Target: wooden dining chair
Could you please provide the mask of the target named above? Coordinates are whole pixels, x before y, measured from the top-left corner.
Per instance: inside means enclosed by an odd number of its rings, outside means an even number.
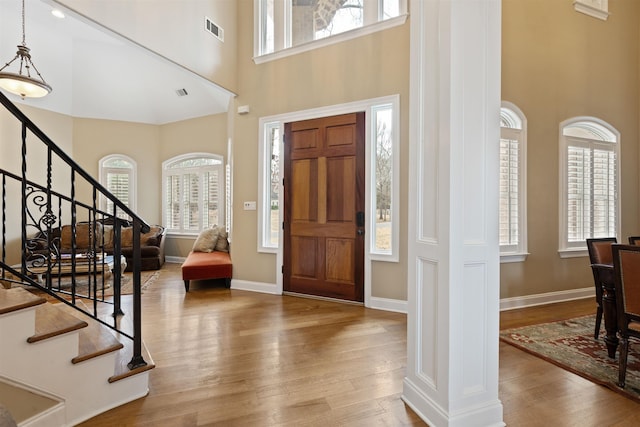
[[[630,245],[640,245],[640,236],[629,236],[628,239]]]
[[[603,288],[604,284],[610,284],[613,288],[613,272],[611,267],[612,263],[612,245],[617,243],[616,237],[608,237],[606,238],[591,238],[586,240],[594,281],[597,306],[596,319],[594,338],[598,340],[603,314]]]
[[[640,246],[634,245],[612,245],[616,297],[618,334],[621,342],[619,358],[619,374],[618,385],[624,389],[627,364],[627,359],[629,344],[629,338],[634,338],[640,340]]]

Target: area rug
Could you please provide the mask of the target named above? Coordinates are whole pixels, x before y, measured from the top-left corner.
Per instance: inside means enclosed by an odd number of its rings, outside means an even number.
[[[98,298],[105,298],[113,296],[112,274],[105,275],[104,282],[104,287],[102,281],[102,275],[98,274],[96,278],[98,289]],[[92,276],[87,274],[80,274],[75,277],[76,293],[77,296],[87,296],[88,285],[92,285],[92,295],[94,286]],[[61,290],[67,292],[71,292],[72,280],[71,275],[63,275],[58,282],[58,277],[54,277],[52,285],[53,290]],[[124,272],[121,278],[121,295],[128,295],[133,294],[133,274],[130,272]],[[153,284],[161,272],[157,270],[155,271],[145,271],[141,272],[141,289],[143,291]],[[30,286],[24,286],[32,292],[39,293],[39,291]]]
[[[501,331],[500,336],[502,341],[532,354],[598,384],[605,386],[634,400],[640,402],[640,342],[630,340],[626,380],[626,385],[624,390],[617,386],[618,374],[618,351],[615,360],[608,358],[606,345],[603,340],[605,333],[603,328],[597,341],[593,337],[595,321],[595,316],[586,316],[562,321],[517,328]]]

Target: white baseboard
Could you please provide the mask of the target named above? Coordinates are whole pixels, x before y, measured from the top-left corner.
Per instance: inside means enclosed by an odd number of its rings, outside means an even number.
[[[170,263],[178,263],[183,264],[186,259],[186,257],[167,256],[165,258],[165,262]]]
[[[244,280],[232,279],[231,284],[231,289],[251,291],[272,294],[279,294],[277,291],[277,285],[263,282],[244,281]]]
[[[500,311],[522,308],[587,298],[591,298],[595,297],[595,292],[593,287],[561,291],[515,297],[500,299]],[[369,308],[406,314],[408,310],[407,301],[392,299],[375,297],[371,297]],[[232,289],[251,291],[272,294],[278,294],[275,284],[232,279],[231,286]],[[173,263],[182,263],[186,259],[183,257],[166,256],[166,262]]]
[[[570,290],[553,292],[531,295],[501,299],[500,302],[500,309],[501,311],[547,304],[574,300],[588,298],[595,298],[595,290],[593,286],[590,287]]]
[[[369,308],[387,311],[396,312],[407,314],[407,306],[408,304],[406,300],[400,300],[384,298],[372,297],[371,296]]]

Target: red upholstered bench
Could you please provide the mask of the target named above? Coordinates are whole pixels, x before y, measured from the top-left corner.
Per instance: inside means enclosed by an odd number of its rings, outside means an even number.
[[[188,292],[190,280],[197,280],[225,278],[225,287],[230,288],[230,284],[232,275],[232,265],[230,255],[228,252],[215,251],[211,252],[193,252],[192,250],[182,265],[182,275],[184,282],[186,292]]]

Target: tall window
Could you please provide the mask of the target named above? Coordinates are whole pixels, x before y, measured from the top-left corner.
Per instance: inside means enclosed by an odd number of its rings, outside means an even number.
[[[366,163],[367,177],[366,184],[367,216],[365,222],[369,228],[366,235],[369,239],[368,253],[371,259],[386,261],[397,261],[399,249],[399,131],[399,97],[395,95],[360,102],[263,118],[260,119],[260,145],[259,186],[261,190],[259,196],[259,252],[277,252],[281,230],[280,206],[282,182],[281,167],[282,134],[284,123],[361,111],[365,111],[367,129],[365,137],[367,158]]]
[[[563,122],[560,127],[561,187],[560,191],[562,211],[561,215],[560,246],[561,257],[586,255],[586,238],[615,237],[619,235],[619,148],[620,136],[617,130],[607,123],[599,119],[590,117],[577,117]]]
[[[371,171],[373,175],[371,182],[376,191],[371,191],[372,209],[376,215],[371,222],[372,227],[371,254],[392,254],[393,243],[392,238],[397,236],[398,230],[393,229],[394,222],[392,216],[397,213],[396,198],[398,194],[397,184],[398,156],[398,148],[396,126],[398,126],[398,109],[394,107],[393,103],[371,106],[371,140],[372,144],[371,155]]]
[[[377,30],[376,25],[382,29],[405,22],[407,0],[288,0],[284,1],[272,0],[254,0],[258,13],[256,17],[256,57],[297,47],[304,47],[300,50],[312,48],[308,43],[320,40],[329,39],[339,34],[346,34],[344,38],[351,38]],[[397,22],[393,22],[394,18],[399,18]]]
[[[222,156],[205,153],[194,153],[176,157],[163,162],[163,213],[164,225],[170,233],[185,234],[197,234],[202,230],[213,225],[224,225],[224,194],[225,190],[224,181],[225,173]]]
[[[500,156],[500,175],[499,238],[501,258],[501,262],[514,262],[523,261],[527,254],[526,194],[526,119],[524,115],[515,105],[508,102],[503,102],[500,115],[501,123]]]
[[[279,194],[281,186],[280,167],[280,151],[281,135],[280,122],[266,122],[263,127],[263,140],[265,164],[263,177],[265,185],[263,190],[263,194],[264,211],[262,227],[263,233],[263,246],[267,248],[277,248],[279,243],[279,232],[280,228],[279,217],[280,213],[279,200]]]
[[[130,209],[136,211],[136,172],[137,166],[135,161],[127,156],[118,154],[103,157],[99,162],[100,183]],[[109,198],[102,197],[100,202],[102,210],[111,213],[113,212],[114,204]],[[127,219],[128,215],[121,211],[118,211],[117,216]]]

